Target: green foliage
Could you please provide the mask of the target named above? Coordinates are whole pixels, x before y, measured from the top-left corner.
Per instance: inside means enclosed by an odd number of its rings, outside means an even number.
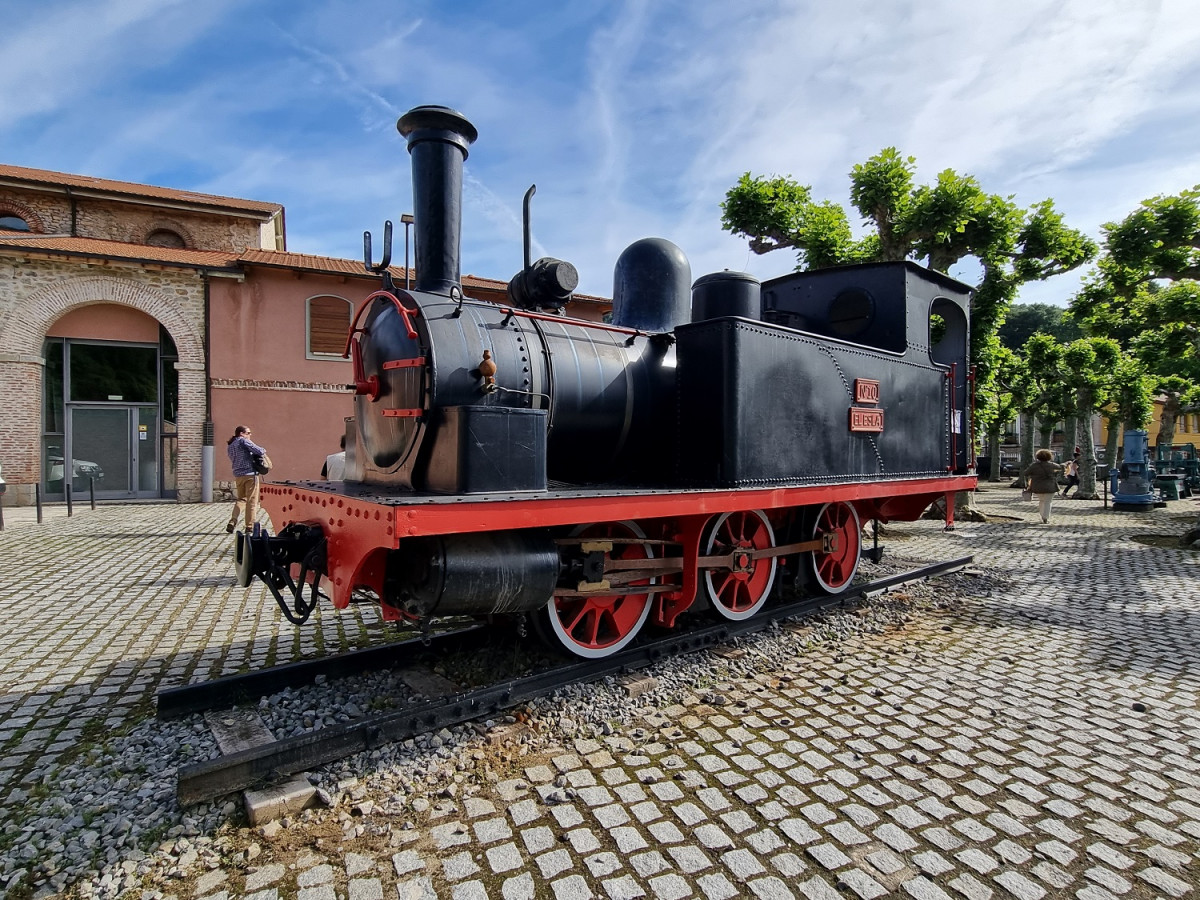
[[[1172,196],[1158,196],[1144,201],[1140,207],[1119,223],[1109,223],[1104,226],[1105,242],[1108,254],[1102,264],[1102,272],[1119,288],[1127,290],[1151,279],[1200,279],[1200,186]]]
[[[1141,362],[1131,356],[1121,355],[1113,374],[1109,402],[1112,411],[1111,420],[1123,423],[1126,429],[1144,429],[1150,421],[1153,411],[1152,397],[1155,380],[1147,374]]]
[[[1019,350],[1033,333],[1041,332],[1052,336],[1062,343],[1068,343],[1083,336],[1079,325],[1072,319],[1066,316],[1066,309],[1051,304],[1035,303],[1026,304],[1014,303],[1008,311],[1004,322],[998,330],[998,337],[1003,346],[1014,351]]]
[[[940,172],[932,185],[915,186],[915,160],[889,146],[851,170],[850,200],[870,229],[866,237],[855,241],[845,209],[836,203],[813,200],[811,188],[786,177],[755,177],[746,172],[728,192],[722,207],[722,228],[749,238],[751,250],[760,254],[787,247],[796,251],[799,270],[856,262],[914,260],[943,272],[968,256],[977,259],[984,269],[972,303],[971,357],[979,370],[980,385],[988,384],[997,366],[994,337],[1022,283],[1047,278],[1078,266],[1092,258],[1097,248],[1083,233],[1066,227],[1049,199],[1023,211],[1008,197],[986,193],[974,177],[948,169]]]
[[[1196,280],[1200,275],[1200,187],[1173,195],[1150,198],[1120,222],[1104,225],[1106,252],[1093,275],[1073,299],[1070,314],[1089,334],[1108,336],[1117,342],[1130,358],[1128,376],[1134,396],[1138,391],[1135,369],[1164,401],[1160,442],[1171,442],[1176,413],[1200,401],[1200,285]],[[1149,420],[1142,406],[1130,405],[1128,422]],[[1114,400],[1119,409],[1126,401],[1115,395]]]

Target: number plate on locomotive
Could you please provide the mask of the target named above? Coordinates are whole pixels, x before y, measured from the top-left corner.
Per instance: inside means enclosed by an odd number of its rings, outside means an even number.
[[[849,411],[849,431],[854,432],[871,432],[878,433],[884,430],[884,410],[872,408],[851,407]]]

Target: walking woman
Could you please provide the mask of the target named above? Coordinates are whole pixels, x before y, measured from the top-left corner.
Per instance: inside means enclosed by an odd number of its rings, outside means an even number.
[[[1035,455],[1035,461],[1024,471],[1025,487],[1039,500],[1041,521],[1045,523],[1049,523],[1053,500],[1058,491],[1057,476],[1062,470],[1062,466],[1052,461],[1053,455],[1049,449],[1039,449]]]
[[[229,440],[227,450],[232,466],[235,484],[235,493],[236,499],[226,531],[232,533],[237,527],[238,521],[244,510],[246,532],[252,531],[259,504],[259,480],[254,470],[250,453],[265,455],[266,451],[250,440],[251,430],[249,426],[237,425],[234,434]]]

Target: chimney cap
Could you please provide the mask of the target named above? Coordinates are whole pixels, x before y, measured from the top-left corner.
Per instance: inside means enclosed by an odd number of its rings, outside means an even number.
[[[413,108],[398,119],[397,128],[400,134],[406,138],[410,149],[416,143],[427,140],[435,140],[453,143],[461,148],[465,158],[468,146],[478,138],[478,132],[474,125],[461,113],[448,107],[437,105],[421,105]]]

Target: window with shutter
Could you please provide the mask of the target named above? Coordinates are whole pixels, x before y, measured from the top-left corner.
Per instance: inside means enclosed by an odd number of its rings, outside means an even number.
[[[347,299],[331,296],[319,296],[308,299],[308,357],[335,357],[340,359],[344,351],[352,313],[352,305]]]

